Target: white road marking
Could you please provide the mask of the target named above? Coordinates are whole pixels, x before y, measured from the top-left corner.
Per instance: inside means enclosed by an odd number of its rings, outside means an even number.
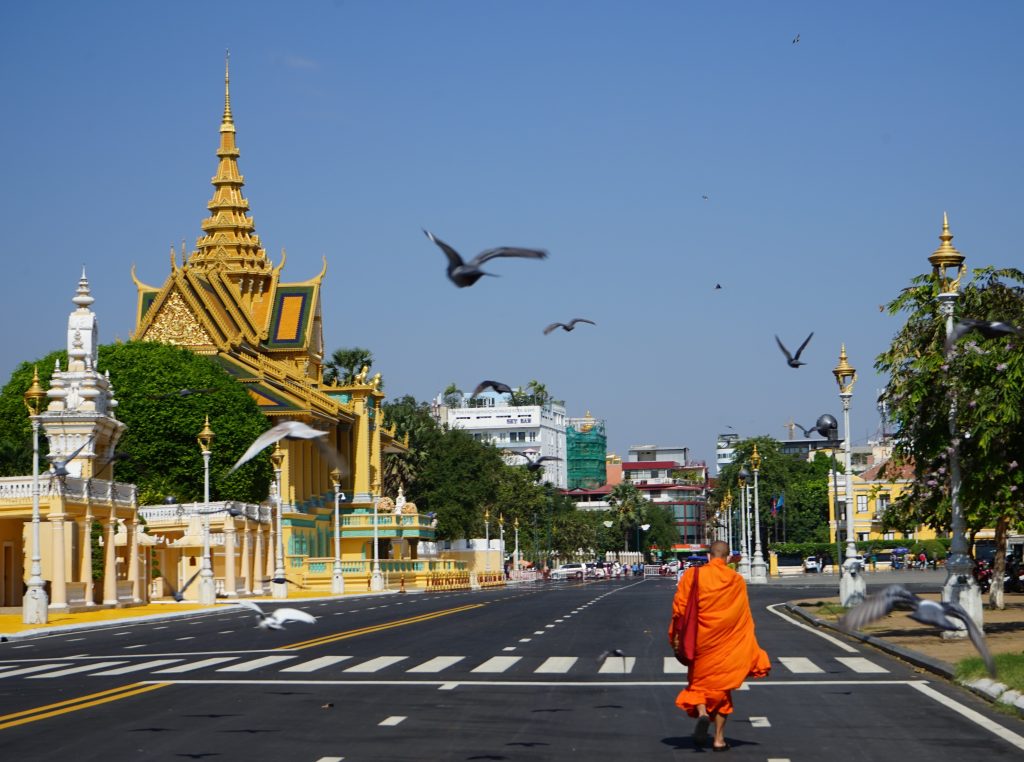
[[[520,638],[518,642],[522,643],[526,643],[531,642],[532,638]]]
[[[756,717],[752,716],[749,719],[751,726],[755,728],[765,728],[772,727],[767,717],[760,716]]]
[[[504,672],[521,660],[522,657],[516,656],[496,656],[489,659],[476,667],[471,671],[475,673],[500,673]]]
[[[168,626],[164,625],[166,626],[157,626],[153,627],[153,630],[156,630],[167,629]]]
[[[790,762],[792,761],[788,758],[769,758],[765,761],[768,762]]]
[[[68,666],[67,664],[61,663],[51,663],[49,664],[36,665],[15,670],[8,672],[0,673],[0,679],[9,677],[29,674],[46,670],[59,668]]]
[[[354,658],[350,656],[324,656],[287,667],[282,669],[281,672],[295,672],[308,673]]]
[[[65,642],[74,642],[81,641],[87,639],[84,637],[80,637],[76,638],[71,638],[66,640]]]
[[[316,761],[319,762],[343,762],[344,758],[342,757],[323,757]]]
[[[106,667],[113,667],[125,663],[122,661],[109,661],[71,667],[53,672],[42,674],[31,675],[28,679],[50,679],[83,672]]]
[[[135,649],[145,647],[146,644],[134,644],[136,645],[124,646],[125,650]]]
[[[22,645],[12,646],[13,649],[18,649],[29,648],[34,646],[34,644],[24,644],[26,645]],[[83,639],[85,638],[80,638]]]
[[[532,634],[535,635],[541,635],[545,634],[545,631],[543,630],[539,630],[541,631],[536,631]]]
[[[820,674],[825,672],[809,659],[805,657],[777,657],[777,660],[787,668],[791,673],[798,674]]]
[[[124,635],[131,634],[131,631],[123,631],[121,632],[113,633],[114,636],[119,636]]]
[[[507,646],[509,647],[504,647],[502,650],[505,652],[510,652],[516,650],[517,646]]]
[[[686,666],[682,664],[674,657],[664,657],[663,668],[663,672],[666,674],[687,674],[688,670]]]
[[[159,659],[156,660],[138,663],[94,673],[90,676],[94,677],[99,676],[116,676],[144,670],[151,669],[181,661],[181,659]]]
[[[388,727],[392,726],[396,726],[405,720],[407,718],[404,716],[392,716],[385,719],[379,723],[379,726],[384,726]]]
[[[561,618],[559,619],[553,620],[557,623],[560,623],[564,621],[565,620]]]
[[[376,672],[408,658],[405,656],[381,656],[351,667],[343,671],[350,673],[367,673]]]
[[[597,672],[604,674],[628,674],[634,669],[636,658],[632,657],[608,656]]]
[[[809,625],[797,621],[776,609],[776,608],[785,604],[780,604],[767,605],[766,610],[778,616],[787,622],[792,625],[810,632],[830,642],[845,651],[851,653],[858,653],[857,649],[842,641]]]
[[[463,660],[465,656],[437,656],[410,669],[406,672],[415,673],[437,673]]]
[[[549,657],[534,671],[538,674],[566,674],[577,661],[577,657]]]
[[[836,657],[836,660],[853,671],[864,674],[881,674],[888,673],[889,670],[863,657]]]
[[[217,672],[249,672],[260,668],[296,658],[295,656],[269,656],[227,666],[218,669]]]
[[[156,674],[176,674],[188,672],[223,663],[237,659],[239,657],[215,657],[166,669],[158,671]]]
[[[186,637],[180,637],[175,639],[178,641],[182,641],[194,639],[196,638],[193,636],[184,636]]]
[[[227,630],[223,631],[219,631],[218,634],[230,634],[234,632],[234,630]]]
[[[992,720],[935,690],[924,681],[914,681],[907,684],[931,698],[974,722],[985,729],[1018,748],[1024,750],[1024,737],[1006,728]]]
[[[453,690],[455,689],[460,685],[457,683],[442,683],[438,688],[438,690]]]
[[[679,682],[674,680],[646,681],[623,681],[511,680],[502,681],[480,680],[453,681],[396,679],[386,680],[364,680],[352,679],[330,680],[295,680],[230,678],[226,679],[156,679],[141,682],[148,684],[164,683],[178,685],[288,685],[321,686],[329,685],[346,686],[416,686],[437,687],[448,685],[459,687],[472,687],[476,686],[518,688],[609,688],[674,688],[678,690]],[[825,679],[819,680],[754,681],[754,687],[782,687],[787,688],[797,686],[813,687],[856,686],[874,685],[885,686],[900,686],[913,685],[913,681],[903,680],[836,680]],[[750,685],[745,683],[737,690],[750,690]]]
[[[553,628],[556,626],[553,624],[548,624],[544,626],[546,627],[544,628],[549,629]]]

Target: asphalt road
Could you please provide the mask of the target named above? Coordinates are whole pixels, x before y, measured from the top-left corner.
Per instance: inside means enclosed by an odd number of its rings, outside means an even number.
[[[689,737],[693,723],[672,703],[683,682],[665,641],[672,581],[629,579],[609,582],[558,583],[462,593],[393,595],[298,604],[320,618],[316,625],[292,624],[283,633],[257,630],[253,614],[235,608],[173,620],[114,626],[0,644],[0,750],[10,760],[236,759],[311,762],[374,760],[562,760],[567,759],[676,760],[710,752],[696,750]],[[827,576],[750,589],[760,643],[772,657],[773,674],[733,694],[737,709],[727,728],[730,760],[809,760],[832,754],[861,760],[920,759],[935,762],[965,758],[1008,759],[1024,757],[1024,722],[1002,714],[970,694],[863,645],[825,635],[774,612],[772,605],[798,597],[834,595],[833,581]],[[625,656],[599,657],[616,648]]]

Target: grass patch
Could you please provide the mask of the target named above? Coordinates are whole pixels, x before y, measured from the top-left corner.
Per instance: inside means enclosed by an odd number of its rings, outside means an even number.
[[[1007,654],[996,654],[994,658],[997,674],[996,679],[1010,688],[1024,693],[1024,654],[1005,653]],[[958,662],[956,666],[956,677],[959,681],[964,682],[989,676],[980,657],[971,657]]]

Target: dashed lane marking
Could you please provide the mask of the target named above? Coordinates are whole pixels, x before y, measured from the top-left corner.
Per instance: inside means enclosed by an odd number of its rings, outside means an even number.
[[[809,659],[805,657],[778,657],[778,661],[784,665],[789,671],[795,674],[821,674],[825,671],[817,666]]]
[[[427,661],[408,670],[411,673],[437,673],[465,659],[463,656],[438,656]]]
[[[853,671],[858,673],[867,674],[881,674],[888,673],[889,670],[863,657],[836,657],[836,660]]]
[[[109,661],[84,665],[80,665],[48,673],[31,675],[28,679],[50,679],[88,671],[99,668],[112,667],[125,663],[122,661]]]
[[[379,726],[389,727],[396,726],[408,718],[404,716],[391,716],[379,722]]]
[[[767,728],[772,727],[767,717],[760,716],[756,717],[752,716],[749,719],[750,723],[753,728]]]
[[[350,656],[324,656],[284,668],[280,672],[299,672],[306,673],[315,671],[354,658]]]
[[[102,676],[117,676],[145,670],[167,665],[181,661],[181,659],[158,659],[103,671],[91,674],[92,677]]]
[[[268,656],[219,668],[217,672],[229,672],[233,673],[240,672],[248,672],[278,663],[296,658],[293,656]]]
[[[158,671],[156,674],[177,674],[189,672],[201,669],[218,664],[236,660],[239,657],[214,657],[197,662],[181,665]]]

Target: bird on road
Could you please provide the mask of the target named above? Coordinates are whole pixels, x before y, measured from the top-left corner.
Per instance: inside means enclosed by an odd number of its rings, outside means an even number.
[[[496,393],[506,393],[511,394],[513,391],[511,387],[504,383],[492,380],[483,380],[475,388],[471,396],[471,399],[476,397],[487,388],[493,389]]]
[[[485,250],[466,263],[459,253],[448,244],[434,236],[431,232],[424,230],[425,235],[443,251],[448,259],[447,275],[456,286],[461,288],[474,285],[482,276],[487,275],[498,277],[494,274],[482,271],[479,267],[489,260],[501,257],[540,259],[546,259],[548,254],[546,250],[515,247],[501,247]]]
[[[777,335],[775,337],[780,350],[784,353],[789,367],[796,368],[807,363],[800,362],[800,357],[813,335],[813,331],[798,348],[796,355],[792,355],[789,351],[783,344]]]
[[[249,600],[237,600],[235,604],[250,610],[259,616],[258,628],[263,629],[283,630],[285,622],[300,622],[312,624],[316,623],[317,618],[299,609],[289,608],[279,608],[270,614],[266,614],[258,604]]]
[[[932,625],[947,631],[953,631],[961,629],[952,619],[960,620],[966,628],[969,638],[981,656],[990,675],[995,676],[995,665],[986,645],[983,632],[975,623],[968,613],[960,604],[942,601],[937,602],[921,598],[902,585],[890,585],[878,593],[870,596],[840,619],[839,625],[850,630],[858,630],[870,623],[887,615],[897,606],[907,606],[911,608],[910,618],[922,623]]]
[[[543,331],[544,335],[547,335],[559,328],[562,328],[565,332],[569,332],[573,331],[578,323],[585,323],[593,325],[597,325],[595,321],[583,318],[573,318],[568,324],[556,322],[549,324]]]
[[[1001,321],[986,321],[966,318],[962,318],[954,324],[953,329],[945,343],[945,349],[948,353],[957,341],[966,334],[976,330],[985,338],[990,339],[999,338],[1003,336],[1012,335],[1024,336],[1024,330]]]
[[[340,453],[323,439],[328,436],[328,432],[315,429],[299,421],[283,421],[260,435],[232,467],[228,473],[232,473],[245,463],[254,457],[265,448],[283,439],[302,440],[312,440],[326,460],[343,475],[347,473],[347,465]]]
[[[527,454],[523,452],[517,452],[512,454],[526,459],[527,463],[525,464],[528,471],[533,472],[539,471],[543,467],[543,463],[549,461],[561,461],[561,457],[546,455],[542,455],[536,458],[532,458]]]

